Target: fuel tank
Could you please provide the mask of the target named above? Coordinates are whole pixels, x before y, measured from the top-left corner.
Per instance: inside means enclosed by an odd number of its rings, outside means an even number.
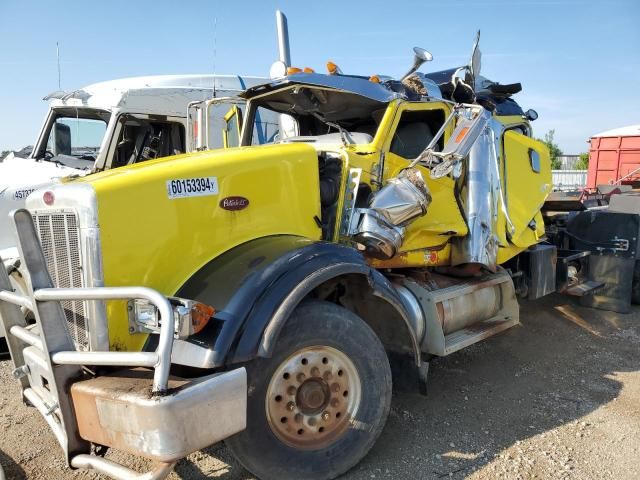
[[[519,323],[519,310],[512,278],[500,268],[497,272],[469,278],[457,278],[436,274],[429,274],[428,278],[408,277],[402,281],[401,296],[406,297],[409,291],[413,296],[413,300],[405,298],[405,303],[410,304],[414,300],[420,305],[424,327],[415,328],[419,332],[423,332],[420,340],[423,353],[441,356],[447,355],[476,342],[500,332]]]

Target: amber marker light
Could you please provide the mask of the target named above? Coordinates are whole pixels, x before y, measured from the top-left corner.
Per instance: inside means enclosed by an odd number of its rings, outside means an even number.
[[[379,83],[381,82],[379,77],[377,75],[373,75],[369,77],[369,81],[375,83]]]
[[[336,75],[340,73],[341,73],[341,71],[337,64],[333,63],[332,61],[328,61],[326,65],[328,73],[331,75]]]
[[[302,69],[295,67],[288,67],[287,70],[287,75],[292,75],[297,74],[302,72]]]
[[[315,73],[315,70],[309,67],[305,67],[303,70],[304,73]]]
[[[216,311],[214,307],[201,303],[195,303],[192,308],[191,313],[191,321],[193,330],[193,334],[197,334],[205,328],[211,318],[215,315]]]
[[[456,137],[455,140],[456,143],[460,143],[462,140],[466,135],[469,129],[469,127],[464,127]]]

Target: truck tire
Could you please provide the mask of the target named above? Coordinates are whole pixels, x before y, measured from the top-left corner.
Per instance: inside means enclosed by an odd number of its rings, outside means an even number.
[[[244,467],[262,480],[333,479],[358,463],[368,452],[382,431],[389,412],[392,386],[390,366],[383,346],[371,328],[355,314],[332,303],[314,300],[305,302],[296,309],[283,328],[272,357],[256,359],[247,365],[248,385],[247,429],[225,441],[229,448]]]

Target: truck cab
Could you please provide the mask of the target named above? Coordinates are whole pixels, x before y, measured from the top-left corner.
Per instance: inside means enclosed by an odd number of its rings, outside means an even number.
[[[191,103],[219,96],[235,95],[252,85],[264,82],[264,78],[218,75],[167,75],[128,78],[97,83],[69,92],[57,91],[43,98],[50,101],[50,106],[32,152],[28,158],[10,157],[0,163],[0,255],[11,270],[18,256],[8,219],[9,212],[24,206],[27,197],[34,191],[47,185],[102,171],[190,151],[187,139],[187,111]],[[220,145],[222,137],[218,132]]]
[[[429,148],[441,152],[448,149],[456,124],[450,120],[456,106],[443,95],[438,84],[427,75],[413,74],[415,81],[420,83],[423,93],[416,93],[398,83],[388,82],[392,88],[357,77],[299,73],[284,79],[250,89],[242,95],[248,100],[240,144],[245,147],[256,143],[264,119],[278,114],[284,116],[272,132],[273,144],[309,144],[317,153],[320,164],[320,191],[326,195],[321,199],[322,239],[332,241],[353,241],[348,234],[354,211],[363,206],[390,179],[395,178],[408,167],[416,168],[424,180],[433,205],[438,205],[407,226],[402,243],[397,250],[372,256],[369,262],[379,268],[442,266],[455,263],[456,239],[467,237],[470,226],[457,194],[461,188],[462,175],[433,175],[427,163],[415,161]],[[527,115],[500,110],[488,113],[492,123],[495,159],[484,166],[495,169],[495,204],[491,207],[495,215],[497,254],[493,264],[502,264],[538,241],[544,234],[544,225],[539,208],[551,189],[548,166],[539,158],[546,153],[531,136],[531,127]],[[335,208],[346,201],[346,196],[354,196],[352,207],[340,223],[335,221],[346,212]],[[351,188],[354,173],[357,179],[356,185]],[[519,195],[523,189],[530,193],[526,196]]]
[[[540,209],[551,187],[550,160],[544,145],[531,138],[528,118],[504,120],[496,109],[479,104],[469,81],[453,81],[449,94],[436,81],[414,71],[399,80],[333,74],[295,73],[248,89],[239,96],[247,104],[233,110],[226,100],[196,105],[191,119],[201,122],[187,133],[197,151],[203,147],[202,120],[209,117],[209,105],[223,105],[225,149],[198,151],[124,166],[42,189],[29,196],[26,208],[11,215],[30,283],[27,294],[12,293],[6,271],[0,267],[0,313],[24,396],[48,419],[72,468],[91,468],[116,478],[134,477],[137,473],[94,454],[96,445],[132,453],[155,461],[149,477],[164,478],[178,459],[223,439],[240,462],[260,479],[334,478],[355,465],[374,444],[389,414],[392,383],[409,376],[423,393],[431,359],[451,354],[519,323],[515,278],[531,276],[532,290],[548,292],[553,283],[547,275],[555,265],[554,248],[536,250],[545,233]],[[534,249],[535,276],[507,266]],[[35,321],[29,325],[18,308],[33,310]],[[431,56],[416,48],[421,61]]]

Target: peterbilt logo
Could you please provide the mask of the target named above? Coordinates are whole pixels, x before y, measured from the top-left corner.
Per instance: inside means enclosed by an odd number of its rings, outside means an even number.
[[[241,210],[245,208],[249,205],[249,201],[247,198],[240,196],[229,196],[231,197],[226,197],[221,200],[219,204],[221,208],[231,211],[236,211]]]

